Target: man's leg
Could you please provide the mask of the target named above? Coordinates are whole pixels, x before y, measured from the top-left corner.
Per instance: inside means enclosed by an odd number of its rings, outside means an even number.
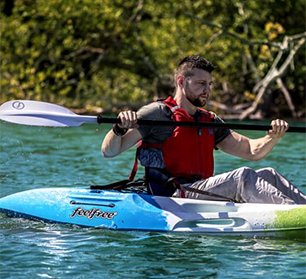
[[[288,180],[273,168],[262,168],[264,169],[257,170],[258,175],[275,187],[283,193],[288,197],[292,199],[295,203],[300,204],[306,204],[306,195],[304,194]]]
[[[287,204],[292,204],[294,201],[261,177],[259,175],[256,171],[246,167],[242,167],[233,171],[214,176],[204,180],[197,181],[190,186],[191,187],[202,190],[233,199],[239,202],[260,203]],[[208,196],[186,191],[186,198],[203,199],[209,199]]]

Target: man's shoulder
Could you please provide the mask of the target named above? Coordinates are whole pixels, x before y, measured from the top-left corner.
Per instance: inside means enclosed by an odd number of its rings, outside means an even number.
[[[168,121],[171,119],[171,111],[164,103],[160,102],[154,102],[140,108],[137,112],[137,119],[149,120]],[[174,128],[170,126],[158,126],[140,125],[138,129],[142,137],[145,142],[155,142],[160,143],[167,139],[171,134]]]
[[[165,104],[163,101],[163,99],[158,99],[160,100],[155,101],[141,107],[140,110],[142,109],[146,109],[155,110],[162,109],[167,106]]]
[[[150,103],[140,108],[137,113],[139,119],[149,118],[152,119],[168,117],[171,117],[171,112],[169,108],[161,101],[157,101]]]

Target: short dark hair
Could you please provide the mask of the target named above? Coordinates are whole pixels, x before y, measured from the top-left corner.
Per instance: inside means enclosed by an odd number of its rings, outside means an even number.
[[[196,68],[204,70],[210,73],[217,67],[204,58],[198,55],[190,55],[181,60],[176,70],[175,77],[179,75],[184,75],[182,76],[188,77],[193,75],[193,69]]]

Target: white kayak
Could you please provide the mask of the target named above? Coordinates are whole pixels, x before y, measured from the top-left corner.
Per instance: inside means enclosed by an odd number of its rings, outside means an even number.
[[[219,235],[265,236],[306,238],[306,205],[284,205],[224,202],[220,201],[210,201],[154,196],[129,192],[124,192],[100,190],[94,190],[87,187],[80,187],[74,188],[67,187],[63,188],[46,188],[24,191],[4,197],[0,199],[0,212],[12,217],[35,219],[51,222],[70,224],[87,227],[95,227],[119,230],[137,230],[167,232],[195,233]]]

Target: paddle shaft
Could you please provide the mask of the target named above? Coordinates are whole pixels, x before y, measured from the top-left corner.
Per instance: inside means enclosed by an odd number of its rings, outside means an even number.
[[[7,122],[18,124],[35,126],[56,127],[75,127],[87,123],[107,123],[111,124],[120,123],[120,118],[111,118],[100,116],[93,116],[79,115],[61,106],[45,102],[26,100],[16,100],[14,101],[8,101],[0,106],[0,119]],[[267,125],[244,124],[228,123],[216,123],[212,122],[208,123],[198,122],[178,122],[174,121],[146,120],[141,119],[136,122],[140,125],[167,126],[195,127],[198,128],[222,128],[242,130],[250,130],[267,131],[273,128]],[[288,132],[306,133],[306,127],[289,127]]]
[[[140,125],[159,126],[170,126],[177,127],[175,126],[186,127],[209,128],[224,128],[242,130],[246,130],[267,131],[273,128],[269,125],[260,125],[250,124],[228,123],[216,123],[212,122],[208,123],[198,122],[181,122],[169,121],[149,120],[141,120],[141,119],[136,122]],[[98,124],[99,123],[120,124],[121,122],[119,118],[112,118],[104,117],[99,115],[97,119]],[[287,131],[288,132],[306,133],[306,127],[290,127]]]

